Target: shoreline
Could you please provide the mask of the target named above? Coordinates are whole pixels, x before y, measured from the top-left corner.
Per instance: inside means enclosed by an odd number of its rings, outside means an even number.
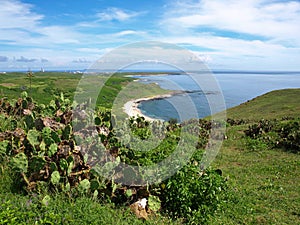
[[[150,121],[160,120],[163,121],[162,119],[158,119],[150,117],[142,113],[138,106],[141,102],[146,101],[165,98],[171,97],[174,95],[178,94],[178,92],[173,92],[175,93],[163,94],[150,97],[147,97],[136,99],[131,100],[125,103],[123,107],[123,111],[129,116],[127,117],[136,117],[140,116],[145,118],[145,120]]]

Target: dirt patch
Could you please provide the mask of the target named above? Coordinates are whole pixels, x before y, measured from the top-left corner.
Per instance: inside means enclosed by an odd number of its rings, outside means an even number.
[[[10,83],[0,83],[0,86],[8,87],[12,87],[17,85],[16,84]]]

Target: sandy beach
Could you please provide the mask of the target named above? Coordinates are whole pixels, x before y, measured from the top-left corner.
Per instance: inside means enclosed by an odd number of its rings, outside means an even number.
[[[163,94],[165,95],[160,95],[149,97],[142,98],[131,100],[125,103],[125,104],[123,107],[124,112],[130,117],[134,117],[143,116],[146,120],[151,121],[158,120],[153,118],[152,118],[148,116],[144,115],[138,107],[138,106],[142,101],[146,101],[149,100],[165,98],[170,97],[173,95],[171,94]]]

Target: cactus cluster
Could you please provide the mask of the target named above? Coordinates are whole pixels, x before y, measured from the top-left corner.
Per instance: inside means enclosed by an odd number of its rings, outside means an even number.
[[[37,104],[24,92],[18,100],[12,103],[5,99],[0,99],[0,114],[10,121],[10,130],[0,130],[0,159],[7,157],[11,168],[22,176],[24,186],[28,192],[43,192],[60,191],[73,196],[86,194],[91,195],[95,198],[104,198],[119,204],[132,204],[139,199],[147,199],[147,212],[151,211],[156,212],[162,207],[161,201],[167,193],[163,192],[166,188],[163,183],[158,182],[149,186],[142,181],[147,176],[137,176],[141,171],[141,166],[151,166],[163,160],[172,154],[182,137],[180,136],[182,126],[186,127],[186,133],[191,134],[198,142],[198,149],[204,148],[207,143],[212,127],[220,126],[216,123],[200,120],[196,124],[192,121],[180,124],[174,122],[146,121],[144,117],[131,118],[119,127],[115,116],[111,115],[111,111],[106,109],[90,113],[86,104],[71,106],[71,102],[61,94],[47,105]],[[189,149],[188,143],[184,149],[178,153],[177,158],[167,165],[164,171],[170,170],[179,161],[184,160]],[[129,176],[135,178],[125,184],[122,182]],[[200,173],[194,173],[195,180],[202,179]],[[146,175],[148,176],[156,177],[155,171]],[[193,162],[200,160],[194,155]],[[124,167],[124,163],[134,166]],[[188,162],[188,167],[195,165]],[[192,139],[186,135],[187,140]]]
[[[244,130],[245,135],[253,139],[258,139],[263,141],[271,147],[280,148],[286,149],[286,150],[294,152],[300,152],[300,123],[299,119],[292,118],[286,119],[288,118],[282,118],[282,120],[261,120],[257,123],[249,125],[248,129]]]

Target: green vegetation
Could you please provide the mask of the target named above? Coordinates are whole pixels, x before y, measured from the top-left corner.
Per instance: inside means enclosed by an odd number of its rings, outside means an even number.
[[[260,142],[263,144],[267,145],[271,148],[283,148],[286,150],[291,151],[296,153],[299,152],[300,154],[300,130],[299,119],[291,119],[287,121],[283,121],[273,120],[272,121],[266,120],[262,120],[257,123],[250,125],[248,129],[244,131],[246,136],[251,138],[253,141]]]
[[[2,97],[0,103],[0,224],[186,224],[300,224],[300,159],[299,148],[300,108],[299,99],[300,89],[294,89],[275,91],[256,98],[228,111],[228,128],[222,149],[210,169],[200,170],[200,162],[210,129],[210,121],[199,120],[200,133],[197,139],[197,150],[189,161],[176,173],[168,179],[149,185],[133,179],[131,184],[122,184],[118,183],[126,178],[120,166],[123,161],[132,166],[131,175],[136,178],[140,167],[154,165],[173,153],[178,142],[184,138],[189,140],[193,137],[181,136],[182,124],[171,122],[149,122],[141,118],[129,118],[126,130],[114,126],[116,109],[110,110],[112,100],[120,108],[128,99],[150,96],[153,89],[156,93],[163,93],[156,85],[143,86],[147,91],[139,93],[138,89],[140,84],[125,76],[113,77],[106,82],[98,97],[97,102],[102,104],[93,115],[80,113],[86,109],[84,105],[72,105],[72,98],[80,76],[71,74],[34,74],[31,93],[22,92],[20,85],[28,82],[25,74],[15,73],[0,76],[0,92]],[[145,211],[132,210],[132,203],[145,197],[148,201]],[[190,150],[187,144],[177,158],[184,160],[184,152]],[[78,113],[84,119],[72,121],[72,113]],[[151,146],[155,143],[154,130],[162,141],[157,145]],[[65,88],[60,79],[65,79],[70,82]],[[95,76],[90,78],[95,81],[103,78]],[[37,79],[45,79],[37,85]],[[157,176],[146,172],[146,176]],[[40,96],[45,94],[45,99]]]
[[[28,73],[13,72],[12,73],[0,74],[0,98],[5,97],[9,99],[18,99],[23,91],[27,91],[30,95],[37,103],[48,104],[53,98],[53,96],[59,96],[62,92],[65,97],[70,99],[72,101],[75,93],[82,91],[77,89],[78,84],[83,74],[75,74],[64,72],[36,72],[32,74],[32,77],[28,77]],[[151,85],[147,85],[136,82],[130,82],[134,79],[127,76],[129,75],[125,73],[117,73],[108,79],[107,79],[106,75],[101,74],[97,75],[84,75],[85,77],[84,82],[87,82],[83,86],[93,92],[100,92],[96,102],[99,107],[111,108],[114,101],[118,101],[113,105],[119,107],[120,110],[126,102],[132,99],[143,97],[147,97],[155,95],[168,93],[168,91],[162,89],[157,85],[153,84]]]
[[[228,127],[227,136],[227,140],[224,141],[222,149],[213,164],[213,166],[220,168],[228,179],[229,186],[231,187],[231,199],[226,206],[226,210],[223,212],[214,216],[209,223],[213,224],[299,224],[300,220],[299,212],[300,202],[300,179],[299,175],[300,163],[300,155],[280,149],[271,149],[262,142],[245,137],[244,132],[248,127],[247,125]]]
[[[25,196],[13,194],[0,193],[1,198],[0,203],[0,224],[21,224],[25,225],[30,224],[76,224],[80,225],[85,224],[121,224],[125,225],[130,224],[136,225],[141,224],[145,224],[145,222],[137,219],[135,215],[132,214],[128,208],[122,207],[124,208],[117,207],[110,203],[103,204],[97,200],[90,197],[82,197],[73,199],[69,197],[65,197],[61,195],[41,196],[33,195]],[[146,224],[174,224],[171,220],[157,216],[153,216]]]
[[[9,193],[12,199],[19,195],[22,205],[14,205],[11,200],[4,200],[1,206],[3,213],[0,221],[5,224],[24,223],[58,223],[71,224],[75,220],[82,219],[79,223],[88,224],[92,223],[99,224],[113,219],[119,212],[126,218],[118,223],[142,223],[131,215],[126,217],[129,213],[129,207],[139,199],[148,198],[148,205],[141,217],[135,210],[137,216],[147,220],[151,223],[181,222],[190,223],[206,222],[210,216],[220,209],[224,202],[227,188],[225,179],[217,172],[211,169],[201,171],[199,167],[202,153],[209,133],[210,122],[199,120],[199,129],[204,131],[195,140],[199,142],[197,151],[190,161],[185,161],[186,155],[191,147],[185,139],[191,140],[193,135],[181,136],[181,125],[174,123],[148,122],[142,117],[128,119],[130,130],[114,128],[110,109],[97,110],[95,114],[89,114],[88,103],[77,105],[71,105],[71,101],[62,93],[45,105],[36,102],[24,91],[18,99],[13,101],[2,98],[0,102],[1,119],[5,125],[1,130],[0,137],[1,142],[0,149],[3,186],[7,187],[3,194]],[[160,173],[167,173],[177,165],[186,165],[167,180],[149,184],[143,181],[149,178],[157,180],[155,170],[145,173],[141,172],[142,166],[152,166],[171,155],[180,140],[187,143],[171,163],[164,168]],[[79,217],[76,213],[80,205],[88,205],[86,213],[99,214],[109,213],[100,218],[87,216]],[[151,130],[162,130],[159,134],[163,136],[163,141],[157,146],[143,145],[143,141],[160,140],[155,138]],[[66,216],[57,213],[66,211],[65,206],[68,202],[70,212]],[[25,212],[18,209],[32,201]],[[127,141],[124,137],[131,129],[132,134]],[[133,167],[120,167],[123,162]],[[115,207],[117,214],[110,216]],[[82,113],[81,119],[74,115]],[[181,196],[176,195],[179,190]],[[190,184],[189,179],[194,180]],[[193,192],[198,189],[198,193]],[[190,212],[190,216],[185,215]]]
[[[300,103],[299,99],[300,89],[289,89],[285,90],[273,91],[234,108],[228,110],[228,114],[230,124],[227,129],[227,139],[223,141],[223,146],[221,151],[214,162],[213,166],[220,168],[229,179],[228,183],[231,188],[230,200],[223,212],[216,215],[210,220],[210,224],[300,224],[300,179],[299,172],[300,168],[299,139]]]
[[[300,89],[285,89],[283,90],[276,90],[255,98],[240,105],[232,108],[227,111],[227,117],[232,119],[239,120],[244,119],[242,120],[258,121],[262,119],[268,120],[275,119],[281,119],[287,117],[299,118],[300,107],[299,100],[300,93]]]
[[[8,97],[10,99],[16,99],[20,97],[20,93],[25,90],[30,94],[30,96],[40,103],[47,104],[52,98],[53,100],[53,95],[59,95],[62,91],[66,97],[71,98],[75,92],[77,84],[82,75],[78,74],[74,74],[61,72],[44,72],[46,73],[39,72],[33,73],[33,77],[28,77],[26,73],[20,73],[14,73],[0,74],[0,96],[4,97]],[[31,84],[31,89],[29,88]]]

